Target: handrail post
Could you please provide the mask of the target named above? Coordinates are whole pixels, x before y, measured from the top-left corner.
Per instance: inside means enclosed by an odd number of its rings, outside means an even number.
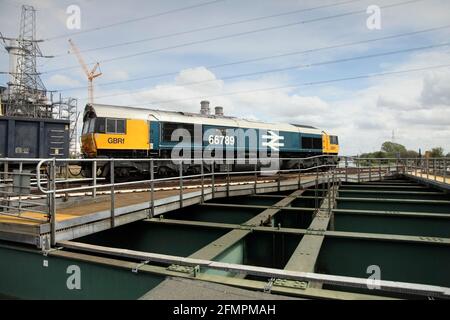
[[[281,163],[279,160],[279,167],[277,181],[277,189],[279,193],[281,190],[281,168],[280,163]]]
[[[429,178],[429,159],[427,159],[426,162],[426,175],[428,181]]]
[[[9,165],[8,161],[5,161],[4,164],[4,178],[6,184],[6,181],[8,178]]]
[[[446,158],[442,161],[444,161],[444,165],[443,180],[444,184],[446,183],[447,169],[447,160]]]
[[[183,163],[181,159],[179,166],[179,187],[180,191],[179,195],[180,203],[180,208],[184,207],[183,206]]]
[[[211,174],[212,172],[211,179],[212,194],[212,198],[215,198],[215,169],[214,160],[212,160],[211,167]]]
[[[154,191],[155,186],[154,181],[154,160],[152,159],[150,159],[150,180],[151,178],[150,187],[150,209],[151,207],[150,213],[150,217],[153,218],[155,213]]]
[[[299,158],[298,163],[298,189],[301,189],[301,161]]]
[[[420,171],[420,176],[422,179],[423,169],[423,159],[424,158],[420,157],[416,166],[417,168],[418,166],[418,172],[417,174],[418,176]]]
[[[227,197],[229,197],[230,187],[230,173],[228,160],[225,160],[227,170],[226,187],[226,193]]]
[[[348,159],[349,158],[345,157],[345,181],[348,182]]]
[[[317,158],[315,159],[316,171],[316,180],[318,180],[319,174],[319,162]]]
[[[436,163],[436,159],[433,159],[433,168],[434,180],[437,181],[437,176]]]
[[[425,169],[425,164],[423,156],[420,161],[420,177],[423,178],[424,172],[423,172]]]
[[[378,160],[379,164],[379,179],[381,182],[382,178],[382,164],[381,166],[382,160],[380,159]]]
[[[417,168],[418,162],[416,158],[413,162],[414,168],[414,175],[417,176]]]
[[[372,179],[372,174],[371,176],[372,170],[372,161],[373,160],[369,159],[369,181],[373,180]]]
[[[115,180],[115,166],[114,159],[111,159],[110,164],[110,181],[111,185],[110,192],[110,207],[111,217],[110,221],[111,225],[111,229],[115,227],[115,186],[114,188]]]
[[[257,173],[258,167],[258,160],[256,160],[254,167],[254,194],[258,193],[257,192],[257,181],[258,177]]]
[[[329,227],[331,231],[334,231],[335,229],[335,225],[333,209],[336,202],[337,194],[337,189],[335,185],[335,184],[339,184],[339,178],[335,176],[336,172],[337,171],[333,170],[332,183],[332,206],[329,213],[330,223]]]
[[[332,186],[331,188],[330,174],[328,174],[327,177],[327,181],[328,191],[327,195],[328,201],[328,213],[330,216],[331,212],[331,195],[332,189],[331,191]]]
[[[357,180],[359,184],[360,182],[360,161],[358,157],[357,164]]]
[[[50,200],[49,198],[50,208],[49,206],[50,222],[51,231],[50,238],[50,243],[53,248],[56,244],[56,180],[56,161],[54,158],[50,164],[49,169],[50,169],[47,185],[51,192],[49,194]]]
[[[94,187],[92,193],[92,197],[95,198],[96,198],[96,194],[97,176],[97,160],[94,160],[92,166],[92,173],[93,185]]]
[[[65,184],[65,188],[68,189],[69,187],[69,182],[68,184],[69,176],[69,162],[66,162],[66,164],[64,168],[65,168],[65,179],[66,183]],[[67,192],[66,191],[64,195],[65,201],[68,201],[69,197],[69,193]]]
[[[18,213],[20,217],[22,205],[21,200],[22,202],[22,191],[20,188],[19,192],[18,201],[19,199],[18,204]],[[21,161],[19,164],[19,174],[22,174],[23,170],[23,164]]]
[[[203,205],[204,201],[204,167],[203,160],[201,160],[201,165],[200,169],[201,173],[201,202]]]
[[[316,158],[316,171],[315,188],[315,211],[314,211],[316,215],[318,208],[318,180],[319,176],[318,165],[318,161]]]

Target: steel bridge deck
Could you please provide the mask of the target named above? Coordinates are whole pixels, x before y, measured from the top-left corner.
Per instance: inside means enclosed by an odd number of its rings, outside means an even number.
[[[20,297],[123,298],[125,293],[112,290],[113,285],[128,287],[127,298],[195,297],[197,286],[210,290],[230,290],[237,297],[264,299],[270,292],[277,298],[287,297],[341,299],[365,299],[423,297],[450,298],[450,250],[450,188],[438,179],[427,179],[410,173],[381,181],[375,173],[371,178],[349,175],[347,181],[327,187],[328,179],[321,174],[316,184],[315,176],[287,179],[276,182],[244,183],[225,186],[186,189],[180,199],[180,190],[161,190],[154,193],[154,217],[150,215],[150,191],[115,195],[115,225],[111,225],[111,196],[106,196],[58,204],[56,215],[56,247],[42,252],[20,244],[32,244],[45,250],[50,232],[50,223],[33,221],[0,215],[0,238],[9,242],[0,242],[0,257],[11,258],[11,265],[0,267],[0,272],[5,278],[0,285],[0,294]],[[52,272],[64,272],[67,266],[77,264],[91,277],[106,278],[88,284],[83,293],[62,291],[41,279],[28,279],[18,263],[30,255],[53,266]],[[380,288],[374,291],[367,289],[368,270],[372,265],[381,268]],[[183,284],[183,296],[167,292],[177,284]],[[40,291],[31,289],[51,285],[41,296],[32,296]],[[26,278],[21,287],[13,284],[18,275]],[[114,285],[106,281],[112,277],[117,281]],[[39,275],[46,270],[36,268],[35,273]]]
[[[111,196],[99,196],[95,198],[85,198],[58,204],[56,212],[56,234],[57,240],[69,240],[112,228],[110,221],[111,213]],[[34,244],[39,248],[43,246],[50,233],[50,222],[23,219],[28,218],[42,219],[44,215],[34,212],[26,212],[21,213],[22,217],[0,215],[0,239],[30,244]],[[180,190],[175,188],[171,190],[163,190],[155,191],[153,196],[156,216],[172,210],[199,203],[213,198],[212,188],[206,185],[204,189],[203,200],[200,186],[183,189],[183,197],[180,201]],[[119,193],[115,193],[115,225],[117,226],[148,218],[149,214],[151,197],[150,192]],[[228,186],[214,186],[214,198],[219,198],[231,196],[255,194],[255,186],[253,182],[243,183],[233,183]],[[256,193],[262,193],[296,189],[300,186],[297,179],[286,179],[278,183],[272,182],[257,182],[256,187]],[[314,182],[315,177],[305,177],[301,180],[300,187],[305,188],[311,186]],[[319,182],[323,181],[322,176]]]

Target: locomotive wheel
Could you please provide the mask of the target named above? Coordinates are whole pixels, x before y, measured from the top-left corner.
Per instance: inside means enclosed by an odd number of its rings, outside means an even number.
[[[170,169],[168,167],[164,166],[160,166],[159,168],[158,166],[158,176],[163,177],[167,177],[169,175]]]
[[[82,177],[87,178],[92,178],[92,170],[90,166],[84,165],[83,165],[81,169],[81,173]]]

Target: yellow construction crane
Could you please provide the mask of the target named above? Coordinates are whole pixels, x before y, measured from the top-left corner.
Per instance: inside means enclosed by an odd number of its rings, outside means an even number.
[[[76,56],[81,66],[87,77],[88,81],[88,103],[93,104],[94,89],[93,86],[93,79],[94,79],[102,75],[102,72],[97,72],[97,68],[99,68],[99,63],[97,62],[92,69],[93,70],[89,70],[88,67],[84,61],[79,50],[71,39],[68,40],[71,46],[72,51]]]

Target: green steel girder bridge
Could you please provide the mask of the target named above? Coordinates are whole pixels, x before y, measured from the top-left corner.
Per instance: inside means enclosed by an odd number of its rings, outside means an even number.
[[[293,299],[307,298],[330,299],[406,299],[410,298],[445,299],[450,298],[450,200],[447,162],[443,159],[364,159],[343,157],[338,167],[283,170],[264,176],[256,165],[254,171],[213,173],[157,179],[153,175],[142,181],[114,183],[114,176],[110,180],[70,178],[67,173],[71,160],[43,160],[36,164],[36,173],[24,169],[26,160],[14,171],[4,170],[18,159],[0,159],[0,163],[5,163],[0,184],[0,278],[0,295],[13,298],[114,299]],[[77,281],[71,282],[77,274],[81,277]]]

